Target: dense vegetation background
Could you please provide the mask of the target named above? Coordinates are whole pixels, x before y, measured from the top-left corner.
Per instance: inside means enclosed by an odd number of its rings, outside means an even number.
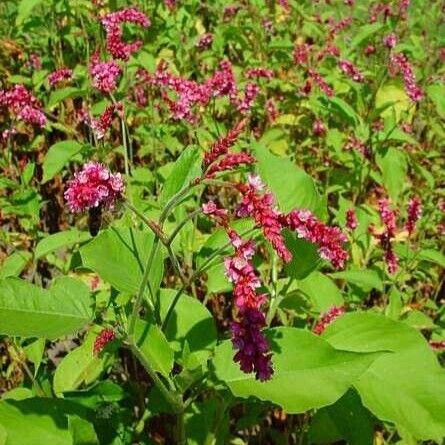
[[[445,377],[442,364],[445,347],[444,279],[445,3],[441,1],[305,0],[200,1],[196,0],[1,0],[0,9],[0,351],[0,445],[175,444],[327,444],[341,441],[352,445],[442,443],[445,436]]]

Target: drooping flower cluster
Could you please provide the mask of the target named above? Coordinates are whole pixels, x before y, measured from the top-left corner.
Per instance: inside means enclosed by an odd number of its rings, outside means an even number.
[[[384,226],[383,232],[377,233],[372,225],[369,229],[371,234],[378,240],[380,245],[384,251],[385,261],[387,264],[388,270],[392,275],[397,271],[399,262],[398,258],[393,249],[392,242],[396,235],[396,214],[390,207],[389,199],[383,198],[378,201],[378,203],[380,218]]]
[[[76,173],[73,178],[68,182],[68,186],[64,194],[64,196],[70,209],[74,213],[78,213],[101,206],[108,208],[112,208],[117,200],[121,197],[125,189],[123,181],[120,173],[113,174],[102,164],[95,162],[89,162],[83,166],[82,170]]]
[[[106,35],[107,49],[113,58],[128,61],[130,55],[136,51],[142,46],[143,42],[140,39],[130,43],[123,42],[123,23],[130,23],[138,25],[145,28],[149,27],[151,23],[148,17],[136,8],[127,8],[107,14],[100,20],[105,29]]]
[[[253,83],[249,82],[245,87],[244,96],[242,99],[236,99],[235,101],[237,108],[242,114],[246,114],[251,108],[256,98],[260,91],[259,86]]]
[[[343,73],[349,77],[353,80],[357,82],[363,82],[364,78],[360,71],[358,69],[353,63],[348,60],[344,59],[343,59],[338,62],[339,66]]]
[[[420,218],[422,214],[422,204],[419,198],[415,196],[415,197],[411,198],[408,204],[407,215],[408,215],[406,224],[405,226],[410,236],[413,233],[417,222]]]
[[[420,101],[423,97],[423,92],[421,88],[416,84],[416,80],[414,72],[412,67],[406,56],[402,53],[395,53],[390,55],[390,63],[389,70],[391,75],[395,75],[399,72],[401,73],[404,81],[405,89],[406,93],[411,100],[411,101],[416,102]]]
[[[231,129],[229,131],[226,136],[220,137],[211,147],[210,151],[206,152],[204,156],[204,165],[208,166],[219,158],[219,157],[228,153],[230,148],[235,144],[239,136],[245,128],[247,122],[245,118],[239,122]]]
[[[270,80],[274,77],[274,73],[272,69],[262,67],[258,67],[256,68],[252,68],[247,70],[246,73],[246,77],[250,79],[255,78],[264,78]]]
[[[73,72],[71,69],[67,68],[61,68],[49,74],[48,79],[49,85],[53,87],[57,85],[59,83],[63,81],[67,81],[72,79],[72,76]]]
[[[212,98],[227,96],[232,106],[236,107],[241,113],[245,114],[251,107],[255,99],[259,92],[259,87],[251,82],[247,84],[243,96],[239,97],[235,79],[231,63],[227,60],[223,60],[219,66],[219,70],[215,72],[213,76],[201,83],[183,78],[172,74],[167,71],[167,66],[164,61],[159,64],[155,73],[150,80],[151,85],[160,89],[163,102],[167,104],[172,114],[173,118],[179,120],[184,119],[192,123],[197,123],[199,119],[196,112],[195,107],[200,106],[207,106]],[[174,92],[176,97],[172,98],[168,93],[169,90]]]
[[[12,88],[8,90],[0,90],[0,106],[7,107],[18,119],[33,125],[36,125],[40,127],[44,127],[46,123],[46,117],[41,108],[40,102],[21,84],[17,84]]]
[[[165,5],[169,10],[173,10],[176,6],[176,0],[164,0],[164,3]]]
[[[237,233],[229,227],[227,213],[224,209],[219,209],[212,201],[203,205],[203,212],[216,220],[226,231],[235,250],[234,254],[226,258],[224,262],[227,276],[234,286],[233,290],[235,305],[237,309],[237,319],[231,323],[232,344],[237,351],[234,357],[235,361],[239,363],[241,370],[246,373],[254,372],[257,379],[263,381],[270,379],[273,373],[269,345],[262,331],[266,324],[264,315],[260,309],[266,298],[266,294],[257,294],[257,289],[262,285],[255,273],[252,262],[255,251],[252,240],[245,241],[241,239]]]
[[[309,61],[310,48],[308,44],[304,43],[305,44],[300,44],[295,46],[293,53],[293,58],[294,62],[298,65],[307,65]]]
[[[443,352],[445,349],[445,340],[437,341],[430,340],[429,343],[430,346],[434,351],[439,352]]]
[[[268,99],[266,102],[266,109],[267,117],[270,123],[272,123],[278,118],[279,114],[279,112],[273,99]]]
[[[390,49],[394,48],[397,44],[397,35],[396,37],[395,33],[391,33],[383,37],[383,42],[386,47]]]
[[[122,71],[119,65],[115,61],[101,62],[99,60],[97,52],[91,59],[90,66],[90,75],[92,78],[92,85],[96,88],[102,92],[107,93],[111,93],[116,89],[119,76],[120,76]]]
[[[108,130],[111,126],[113,117],[115,112],[119,112],[122,111],[122,106],[121,102],[116,104],[112,104],[107,106],[103,114],[97,119],[91,119],[90,125],[95,134],[96,138],[99,140],[103,138]]]
[[[323,78],[318,72],[311,68],[309,69],[308,70],[308,74],[311,79],[319,86],[320,90],[328,96],[328,97],[332,97],[334,93],[333,89],[329,86]]]
[[[321,315],[320,319],[312,331],[317,335],[321,335],[327,327],[330,324],[336,319],[342,315],[346,312],[345,306],[333,306],[326,312]]]
[[[93,351],[94,355],[98,355],[105,347],[108,343],[112,342],[116,337],[116,334],[114,330],[110,328],[104,328],[98,335],[95,340],[93,348]]]
[[[326,132],[326,127],[321,119],[317,118],[316,118],[313,123],[312,131],[315,136],[320,137],[325,136]]]
[[[351,231],[353,231],[358,227],[358,223],[356,214],[354,209],[353,208],[346,210],[346,228]]]
[[[330,262],[336,268],[343,268],[346,261],[349,257],[348,253],[343,249],[342,245],[347,242],[347,238],[338,227],[328,226],[319,220],[308,210],[294,209],[288,215],[283,216],[283,220],[288,228],[296,232],[297,236],[319,246],[318,251],[320,257]]]
[[[286,246],[281,232],[283,228],[280,219],[280,212],[275,208],[273,195],[269,192],[262,193],[264,186],[259,177],[250,175],[248,179],[248,184],[238,184],[237,188],[244,197],[237,210],[237,216],[242,217],[252,217],[258,226],[262,228],[265,237],[272,245],[282,260],[288,262],[293,258]]]
[[[353,150],[357,151],[365,158],[369,159],[371,155],[371,151],[369,147],[363,142],[359,139],[353,136],[348,136],[348,139],[346,144],[345,145],[345,150],[351,151]]]
[[[202,50],[206,49],[210,47],[212,43],[214,38],[213,34],[209,32],[202,35],[199,39],[196,45],[198,49]]]

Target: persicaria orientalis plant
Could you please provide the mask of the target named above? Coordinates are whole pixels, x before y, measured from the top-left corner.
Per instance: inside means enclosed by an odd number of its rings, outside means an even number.
[[[6,32],[2,38],[0,189],[0,359],[0,442],[8,445],[59,444],[281,444],[441,442],[445,436],[443,275],[444,195],[443,191],[444,45],[439,26],[444,17],[441,2],[387,1],[298,2],[289,0],[225,2],[69,0],[62,2],[20,2],[0,4],[0,20]]]

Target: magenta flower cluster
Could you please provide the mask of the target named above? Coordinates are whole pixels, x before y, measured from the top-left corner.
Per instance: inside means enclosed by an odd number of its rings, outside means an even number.
[[[413,234],[417,222],[420,218],[422,214],[422,204],[419,198],[416,196],[411,198],[408,204],[407,215],[407,219],[405,227],[409,235]]]
[[[74,213],[79,213],[97,207],[102,206],[106,208],[112,208],[117,200],[122,196],[125,188],[120,173],[113,174],[102,164],[95,162],[89,162],[83,166],[82,170],[76,173],[73,179],[68,182],[64,196],[70,209]]]
[[[204,50],[210,47],[212,43],[214,38],[213,34],[209,32],[202,35],[199,39],[196,45],[198,49],[203,50]]]
[[[67,68],[61,68],[49,74],[48,79],[49,85],[53,87],[60,83],[64,81],[68,81],[72,79],[73,72],[71,69]]]
[[[0,106],[7,107],[18,119],[33,125],[44,127],[47,121],[46,117],[41,108],[40,102],[21,84],[18,84],[8,90],[0,90]]]
[[[421,88],[416,84],[416,79],[411,65],[405,54],[401,53],[395,53],[390,55],[390,63],[389,70],[391,75],[395,75],[400,72],[402,75],[404,81],[405,89],[406,93],[411,100],[411,101],[416,102],[420,101],[423,97],[423,92]]]
[[[163,102],[167,104],[174,119],[179,120],[183,119],[193,123],[197,123],[199,119],[195,108],[201,106],[207,106],[212,98],[227,96],[232,104],[242,113],[247,113],[250,109],[255,99],[259,92],[259,87],[251,82],[247,84],[242,98],[239,97],[235,79],[231,63],[227,60],[220,62],[220,69],[214,73],[212,77],[201,83],[183,78],[172,74],[167,71],[167,66],[164,61],[159,64],[155,73],[150,80],[150,84],[160,89]],[[176,98],[172,99],[168,92],[169,90],[175,92]]]
[[[130,23],[138,25],[145,28],[149,27],[151,23],[147,16],[136,8],[126,8],[118,11],[107,14],[100,20],[106,31],[106,41],[108,51],[114,59],[120,59],[125,61],[129,60],[130,55],[136,51],[142,46],[143,42],[140,39],[130,43],[123,42],[123,23]]]
[[[378,241],[384,252],[385,261],[387,265],[389,273],[393,274],[398,270],[399,260],[394,251],[393,246],[393,241],[396,235],[396,214],[390,207],[390,203],[387,198],[383,198],[378,201],[378,204],[380,218],[384,226],[383,232],[379,233],[376,232],[373,226],[370,226],[370,232]]]
[[[117,85],[118,79],[122,72],[122,70],[118,64],[114,61],[102,62],[100,61],[97,53],[95,53],[91,59],[90,64],[90,74],[92,78],[92,85],[99,90],[104,93],[111,93],[116,89]]]
[[[235,305],[237,309],[237,319],[231,323],[232,343],[237,352],[234,357],[235,362],[239,363],[240,369],[246,373],[254,372],[257,379],[263,381],[270,379],[273,373],[272,362],[272,355],[269,350],[269,345],[262,331],[266,324],[265,317],[260,308],[265,301],[266,295],[257,293],[257,289],[262,285],[255,273],[252,262],[255,251],[252,240],[243,241],[234,230],[230,228],[226,210],[220,209],[212,202],[203,205],[203,212],[217,221],[226,231],[235,251],[233,255],[226,258],[224,262],[227,277],[233,284],[233,290]]]
[[[248,184],[239,184],[237,187],[243,198],[237,210],[237,217],[252,217],[258,226],[262,228],[264,236],[272,245],[281,259],[287,263],[292,259],[292,255],[285,245],[284,239],[281,233],[283,228],[280,219],[280,212],[275,208],[273,195],[269,192],[261,193],[264,187],[259,177],[250,175],[248,180]]]
[[[340,68],[345,75],[349,77],[353,80],[357,82],[362,82],[364,81],[364,77],[358,69],[353,63],[348,60],[344,59],[343,59],[338,62]]]
[[[103,328],[96,338],[93,347],[93,353],[94,355],[98,355],[104,349],[107,344],[111,342],[116,338],[116,334],[113,329],[109,328]]]
[[[343,268],[346,261],[349,257],[348,253],[343,249],[342,245],[347,242],[347,238],[338,227],[327,226],[319,220],[308,210],[294,209],[288,215],[283,218],[288,228],[296,232],[297,236],[310,242],[318,246],[318,252],[321,258],[327,260],[336,268]]]
[[[326,312],[321,315],[320,319],[312,331],[317,335],[321,335],[327,327],[330,324],[336,319],[342,315],[346,312],[345,306],[333,306]]]

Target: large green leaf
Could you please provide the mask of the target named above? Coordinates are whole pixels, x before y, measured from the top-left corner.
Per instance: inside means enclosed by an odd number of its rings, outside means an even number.
[[[406,177],[408,168],[407,159],[405,153],[395,148],[389,148],[385,154],[381,156],[378,156],[376,160],[379,167],[382,172],[383,184],[391,199],[396,203],[406,183]]]
[[[70,230],[51,234],[39,241],[34,251],[34,256],[36,260],[54,251],[64,247],[70,246],[74,244],[79,243],[86,241],[92,237],[87,231],[81,231],[77,229],[72,229]]]
[[[86,410],[79,405],[67,401],[48,398],[29,398],[20,401],[12,400],[0,401],[0,423],[7,435],[5,445],[41,445],[46,444],[69,445],[73,445],[73,439],[69,429],[68,420],[68,416],[75,416],[84,418],[87,414]]]
[[[419,332],[402,322],[395,321],[375,313],[351,313],[340,317],[325,330],[323,337],[336,348],[356,352],[370,352],[384,349],[392,352],[377,359],[355,383],[365,406],[381,419],[395,423],[397,427],[408,432],[418,439],[424,440],[433,439],[439,442],[445,435],[445,373],[428,344]]]
[[[182,352],[186,341],[190,352],[196,352],[199,358],[206,359],[216,342],[217,335],[213,317],[204,305],[198,300],[187,295],[181,295],[170,317],[169,322],[165,330],[165,335],[174,349]],[[174,299],[177,291],[170,289],[161,289],[160,296],[160,309],[161,319],[164,320],[168,310]]]
[[[255,396],[263,400],[270,401],[280,406],[290,413],[300,413],[312,409],[332,404],[337,400],[350,388],[352,384],[369,366],[381,353],[366,354],[338,351],[321,338],[306,330],[286,327],[267,330],[267,334],[273,353],[274,374],[271,380],[264,382],[256,381],[254,374],[244,374],[233,361],[234,352],[230,341],[223,342],[216,350],[214,361],[217,376],[228,385],[234,395],[241,397]]]
[[[189,184],[192,179],[200,176],[201,172],[201,157],[199,147],[187,147],[182,153],[176,161],[169,176],[168,177],[165,182],[160,197],[161,204],[165,204],[169,199]]]
[[[165,376],[168,376],[173,367],[174,353],[160,328],[155,323],[148,323],[138,318],[135,325],[135,331],[134,335],[137,349],[149,362],[153,369],[159,372]]]
[[[31,257],[31,253],[27,251],[16,251],[8,257],[4,261],[0,268],[0,280],[8,277],[18,276],[24,269],[28,263]]]
[[[329,277],[320,272],[317,271],[313,272],[303,280],[298,283],[298,290],[308,297],[313,306],[314,310],[321,313],[326,311],[333,306],[340,306],[344,304],[344,299],[339,289]]]
[[[442,83],[434,83],[436,84],[429,85],[426,90],[429,98],[431,99],[435,106],[437,112],[442,119],[445,119],[445,85]]]
[[[49,99],[48,103],[48,107],[51,108],[59,103],[64,100],[72,97],[76,97],[85,95],[85,91],[78,88],[72,87],[65,87],[67,88],[58,89],[52,92]]]
[[[350,389],[346,394],[333,405],[323,408],[316,413],[312,419],[308,435],[310,443],[324,444],[337,442],[343,439],[347,441],[348,445],[373,445],[374,429],[372,414],[362,405],[359,395],[354,391]]]
[[[285,265],[285,270],[288,276],[299,280],[305,278],[319,266],[321,262],[317,246],[305,240],[299,238],[293,233],[288,230],[284,230],[283,233],[286,245],[289,250],[292,254],[292,260]]]
[[[374,288],[378,290],[383,291],[383,284],[382,279],[378,272],[374,270],[364,269],[366,270],[350,270],[331,273],[329,277],[336,279],[340,279],[359,287],[364,291],[369,291]]]
[[[58,366],[54,374],[53,387],[55,393],[58,394],[68,391],[73,391],[83,384],[90,384],[96,380],[104,370],[111,362],[111,358],[109,354],[105,353],[98,354],[94,354],[93,348],[95,339],[100,332],[101,328],[97,326],[87,335],[81,346],[69,352],[63,359]]]
[[[46,290],[19,279],[11,278],[0,281],[0,333],[12,336],[54,338],[75,333],[91,320],[92,314],[90,306],[90,292],[87,286],[78,280],[66,277],[56,278],[51,289]]]
[[[281,158],[272,154],[262,145],[254,142],[251,146],[255,149],[255,154],[258,160],[259,173],[262,179],[270,189],[274,195],[281,211],[288,212],[295,208],[304,208],[314,211],[317,209],[319,198],[313,179],[304,171],[287,158]]]
[[[103,231],[96,237],[80,249],[81,256],[85,267],[92,269],[104,280],[120,291],[135,295],[138,292],[149,255],[153,244],[154,236],[151,231],[126,228],[116,228],[112,227]],[[156,293],[162,279],[164,267],[163,262],[163,252],[159,246],[149,276],[149,281],[152,291]]]
[[[67,140],[56,143],[50,147],[43,162],[43,173],[42,184],[52,179],[56,174],[60,172],[65,165],[78,153],[82,150],[83,146],[78,142],[74,140]]]

